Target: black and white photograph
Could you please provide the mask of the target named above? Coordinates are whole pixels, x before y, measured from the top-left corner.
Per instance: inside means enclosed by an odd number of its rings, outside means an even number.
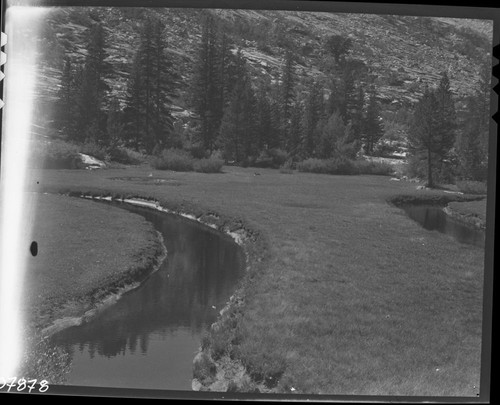
[[[209,6],[200,1],[96,4],[6,0],[3,19],[2,54],[3,89],[0,202],[0,388],[1,393],[75,393],[79,395],[142,396],[202,398],[298,399],[375,398],[488,401],[490,388],[496,141],[496,100],[493,50],[499,14],[496,9],[390,5],[301,1],[211,2]]]

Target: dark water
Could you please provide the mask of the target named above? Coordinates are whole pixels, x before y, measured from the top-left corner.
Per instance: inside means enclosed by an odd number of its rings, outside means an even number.
[[[454,237],[458,242],[462,243],[471,244],[480,247],[485,247],[485,234],[484,230],[480,230],[463,224],[452,218],[445,213],[441,207],[422,205],[408,205],[403,208],[409,217],[417,222],[428,230],[437,230],[440,232],[448,234]]]
[[[233,293],[244,266],[244,256],[242,250],[231,238],[177,216],[165,214],[142,208],[131,207],[126,209],[144,215],[163,235],[168,252],[168,257],[160,269],[138,288],[125,294],[118,302],[101,313],[98,317],[87,324],[66,330],[53,337],[53,341],[71,353],[72,367],[65,384],[106,387],[191,390],[192,362],[200,343],[203,332],[215,321],[219,312]]]

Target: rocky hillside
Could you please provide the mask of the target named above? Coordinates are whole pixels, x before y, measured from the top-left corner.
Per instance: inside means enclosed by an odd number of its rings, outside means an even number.
[[[209,10],[226,26],[235,47],[240,46],[255,75],[268,75],[273,80],[279,79],[286,50],[291,49],[296,56],[296,71],[300,77],[326,78],[331,70],[331,62],[325,50],[325,40],[332,35],[341,35],[351,40],[352,45],[349,57],[361,62],[364,71],[363,80],[374,80],[381,101],[388,106],[410,105],[418,99],[425,85],[436,85],[441,71],[448,71],[453,92],[460,97],[471,93],[478,79],[482,60],[489,56],[493,26],[491,21],[407,16],[261,10]],[[86,53],[86,38],[91,19],[87,8],[54,8],[47,14],[40,37],[40,64],[37,93],[40,98],[53,99],[57,91],[65,51],[75,62],[82,61]],[[131,62],[138,39],[138,26],[142,17],[141,9],[118,9],[101,8],[94,9],[104,23],[108,37],[107,43],[108,61],[113,65],[113,72],[107,79],[113,96],[124,99]],[[194,60],[201,35],[201,22],[203,11],[195,9],[155,9],[165,22],[170,54],[182,76],[181,88],[188,88]],[[176,103],[177,114],[186,114],[182,91]]]

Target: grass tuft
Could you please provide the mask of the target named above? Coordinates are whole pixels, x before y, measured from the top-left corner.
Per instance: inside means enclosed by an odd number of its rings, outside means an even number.
[[[394,168],[391,164],[383,162],[368,161],[364,160],[355,161],[355,166],[357,170],[358,174],[378,175],[382,175],[387,176],[394,174]]]
[[[274,388],[285,371],[286,369],[286,362],[284,358],[274,353],[273,354],[262,352],[259,348],[252,345],[246,345],[245,347],[240,353],[248,373],[253,380],[258,383],[264,383],[267,388]]]
[[[169,170],[182,172],[193,171],[193,159],[188,152],[178,149],[166,149],[159,155],[161,156],[156,156],[151,159],[151,165],[154,169],[161,170]]]
[[[362,160],[352,160],[345,158],[339,158],[323,159],[309,158],[297,164],[298,170],[302,172],[319,173],[337,175],[356,175],[360,174],[377,175],[391,175],[394,173],[394,169],[390,164],[383,162],[378,162]]]
[[[114,162],[129,165],[137,165],[143,163],[147,161],[147,156],[141,153],[129,148],[116,146],[109,149],[108,151],[109,159]]]
[[[224,161],[220,159],[206,158],[208,159],[202,159],[194,161],[193,167],[195,172],[208,173],[220,173],[224,163]]]
[[[79,151],[77,146],[60,140],[54,140],[50,142],[37,144],[36,147],[31,148],[31,155],[29,161],[31,166],[35,168],[54,169],[78,169],[82,167]]]
[[[202,383],[208,384],[212,381],[216,374],[216,366],[213,360],[209,357],[210,356],[203,351],[196,356],[193,362],[193,377]]]
[[[477,181],[468,180],[464,181],[457,181],[456,184],[458,190],[466,194],[482,195],[486,195],[487,193],[487,187],[486,183],[481,182]]]

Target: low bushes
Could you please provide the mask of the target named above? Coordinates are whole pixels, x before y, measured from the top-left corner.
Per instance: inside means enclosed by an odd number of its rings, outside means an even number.
[[[216,173],[221,172],[222,167],[224,163],[224,161],[220,159],[209,158],[205,159],[195,160],[193,164],[194,170],[194,171],[204,173]]]
[[[262,352],[261,345],[254,343],[249,343],[240,349],[239,354],[246,369],[253,381],[264,384],[269,388],[275,387],[286,369],[286,361],[284,357],[277,353],[270,353]]]
[[[193,367],[193,377],[197,379],[202,383],[211,383],[216,374],[216,366],[215,364],[206,353],[202,352],[195,357]]]
[[[131,165],[136,165],[145,162],[148,158],[143,154],[134,150],[124,147],[113,147],[108,150],[109,159],[114,162]]]
[[[288,154],[284,151],[280,149],[274,148],[262,152],[259,157],[249,164],[251,166],[261,168],[279,168],[286,162],[288,158]]]
[[[102,161],[110,161],[110,156],[107,147],[100,145],[95,142],[87,142],[77,146],[78,152],[91,156],[98,159]]]
[[[154,169],[161,170],[168,170],[185,172],[190,171],[194,171],[204,173],[216,173],[220,172],[224,163],[222,159],[210,158],[197,159],[193,158],[189,152],[179,149],[166,149],[158,156],[153,157],[151,161],[151,165]]]
[[[487,194],[487,186],[486,184],[482,182],[469,180],[464,180],[466,181],[458,181],[457,180],[456,185],[459,191],[463,192],[465,194],[474,194],[483,195]]]
[[[30,165],[34,167],[52,169],[77,169],[82,167],[82,165],[77,146],[71,144],[63,141],[55,140],[54,141],[34,145],[34,146],[30,152]]]
[[[320,173],[329,174],[355,174],[355,169],[353,164],[351,160],[345,159],[322,159],[310,158],[300,162],[297,166],[298,170],[302,172]]]
[[[356,175],[360,174],[383,175],[391,175],[394,171],[390,164],[378,162],[372,162],[361,160],[356,161],[343,158],[320,159],[310,158],[298,163],[297,167],[299,171],[304,172],[319,173],[341,175]]]
[[[283,174],[293,174],[293,162],[290,160],[288,160],[280,167],[279,171]]]
[[[100,160],[133,165],[142,163],[147,161],[148,157],[141,153],[122,146],[105,147],[94,143],[88,143],[77,145],[60,140],[53,140],[49,142],[34,144],[30,152],[30,166],[36,168],[59,169],[76,169],[85,168],[79,153],[89,155]],[[189,152],[179,149],[167,149],[162,151],[159,155],[151,157],[150,162],[152,167],[159,170],[188,171],[194,171],[204,173],[216,173],[221,172],[224,162],[223,160],[215,157],[196,159]]]
[[[57,139],[46,142],[35,142],[32,146],[30,153],[30,163],[31,167],[54,169],[80,169],[85,167],[79,154],[85,154],[106,162],[115,162],[123,164],[139,164],[147,160],[146,156],[141,153],[128,148],[119,146],[107,147],[93,142],[89,142],[82,144],[75,144]]]
[[[155,169],[160,170],[185,171],[194,171],[193,159],[188,152],[178,149],[166,149],[158,156],[153,157],[151,161],[151,166]]]
[[[382,175],[392,175],[395,170],[393,166],[389,163],[362,160],[358,161],[355,161],[355,165],[357,168],[359,174]]]

